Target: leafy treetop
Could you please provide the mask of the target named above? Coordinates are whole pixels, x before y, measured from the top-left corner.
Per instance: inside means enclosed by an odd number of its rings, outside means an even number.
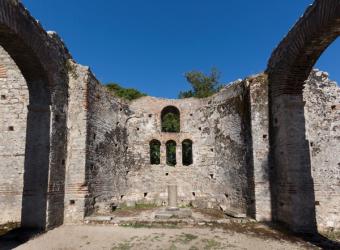
[[[192,90],[180,92],[179,97],[180,99],[194,97],[199,98],[203,98],[208,97],[218,92],[221,88],[221,86],[219,82],[220,74],[220,73],[216,68],[212,68],[211,72],[209,75],[205,75],[205,74],[199,71],[191,71],[186,73],[185,76],[187,81],[188,81],[192,88]]]

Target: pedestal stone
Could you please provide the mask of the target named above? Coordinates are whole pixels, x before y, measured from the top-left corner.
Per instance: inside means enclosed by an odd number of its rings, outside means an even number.
[[[171,210],[178,210],[177,203],[177,185],[168,185],[168,208],[166,209]]]

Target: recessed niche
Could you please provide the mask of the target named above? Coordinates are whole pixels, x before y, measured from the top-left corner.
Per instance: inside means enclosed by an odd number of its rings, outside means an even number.
[[[115,144],[115,147],[118,147],[118,144]]]
[[[209,174],[209,175],[212,180],[214,177],[214,175],[213,174]]]
[[[333,110],[335,110],[336,106],[337,105],[332,105],[331,108]]]
[[[212,152],[214,152],[214,149],[212,148],[209,150]]]
[[[193,116],[192,112],[190,115],[191,116]]]
[[[169,174],[170,173],[165,173],[165,176],[168,176]]]
[[[123,111],[123,108],[120,108],[120,111]]]
[[[320,201],[315,201],[315,205],[318,206],[320,205]]]
[[[6,98],[6,95],[1,95],[1,100],[6,100],[7,96]]]
[[[117,127],[120,123],[118,122],[116,123]]]
[[[96,133],[94,133],[93,136],[93,140],[97,139],[96,138]]]
[[[127,176],[128,175],[130,171],[126,171]]]
[[[74,205],[75,204],[75,200],[70,200],[69,203],[70,205]]]
[[[65,159],[62,160],[62,165],[65,165]]]
[[[196,195],[195,192],[192,192],[192,194],[195,198]]]
[[[147,197],[148,193],[146,191],[144,194],[144,198]]]
[[[13,126],[9,126],[8,129],[10,131],[14,131],[14,127]]]
[[[141,128],[137,128],[137,131],[141,130],[139,129]]]
[[[124,195],[122,195],[121,194],[120,199],[123,199],[124,197]]]
[[[224,194],[227,199],[228,197],[230,196],[226,193]]]
[[[152,116],[152,114],[149,114],[148,117],[151,118]]]
[[[59,122],[60,118],[59,120],[59,115],[55,115],[55,122]]]
[[[267,135],[265,133],[263,136],[263,139],[266,139],[267,137]]]
[[[198,128],[201,132],[202,128],[201,127]]]

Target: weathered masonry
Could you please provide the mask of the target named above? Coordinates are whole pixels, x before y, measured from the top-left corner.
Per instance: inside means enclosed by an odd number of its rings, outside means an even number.
[[[45,32],[18,0],[0,0],[0,222],[21,221],[22,226],[49,229],[65,223],[82,223],[85,217],[92,214],[106,214],[119,205],[133,206],[138,203],[148,203],[163,206],[167,205],[167,185],[177,185],[180,205],[204,208],[226,209],[245,214],[260,221],[276,221],[285,224],[292,230],[302,232],[340,228],[340,89],[324,72],[312,69],[319,56],[340,33],[340,0],[316,0],[273,53],[266,72],[229,84],[218,93],[208,98],[172,100],[146,96],[131,102],[123,101],[115,97],[101,85],[88,68],[75,62],[58,36],[53,32]],[[171,116],[173,123],[166,121]]]

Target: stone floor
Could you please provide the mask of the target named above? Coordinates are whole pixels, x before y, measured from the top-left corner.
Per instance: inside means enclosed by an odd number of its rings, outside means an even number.
[[[255,235],[224,231],[223,229],[199,228],[147,228],[125,227],[106,225],[84,225],[80,226],[63,226],[35,238],[15,249],[30,250],[38,250],[61,249],[65,250],[82,249],[100,249],[121,250],[166,249],[172,250],[181,249],[196,250],[200,249],[204,250],[217,249],[257,249],[261,250],[286,249],[317,249],[317,248],[302,241],[296,240],[292,241],[283,239],[277,239],[269,237],[259,237]]]
[[[274,229],[273,225],[266,225],[258,223],[253,220],[226,217],[224,213],[218,210],[200,209],[191,209],[191,216],[184,218],[173,217],[157,219],[155,215],[159,214],[161,208],[126,208],[115,211],[111,214],[99,215],[88,217],[84,225],[66,225],[50,231],[44,234],[16,229],[6,233],[6,231],[18,224],[9,224],[5,230],[0,231],[0,250],[19,249],[47,249],[63,249],[67,250],[78,249],[99,249],[122,250],[136,249],[140,250],[165,249],[173,250],[180,249],[194,250],[199,249],[207,250],[212,249],[312,249],[340,249],[340,233],[331,235],[327,238],[320,235],[307,238],[290,234],[278,228]]]

